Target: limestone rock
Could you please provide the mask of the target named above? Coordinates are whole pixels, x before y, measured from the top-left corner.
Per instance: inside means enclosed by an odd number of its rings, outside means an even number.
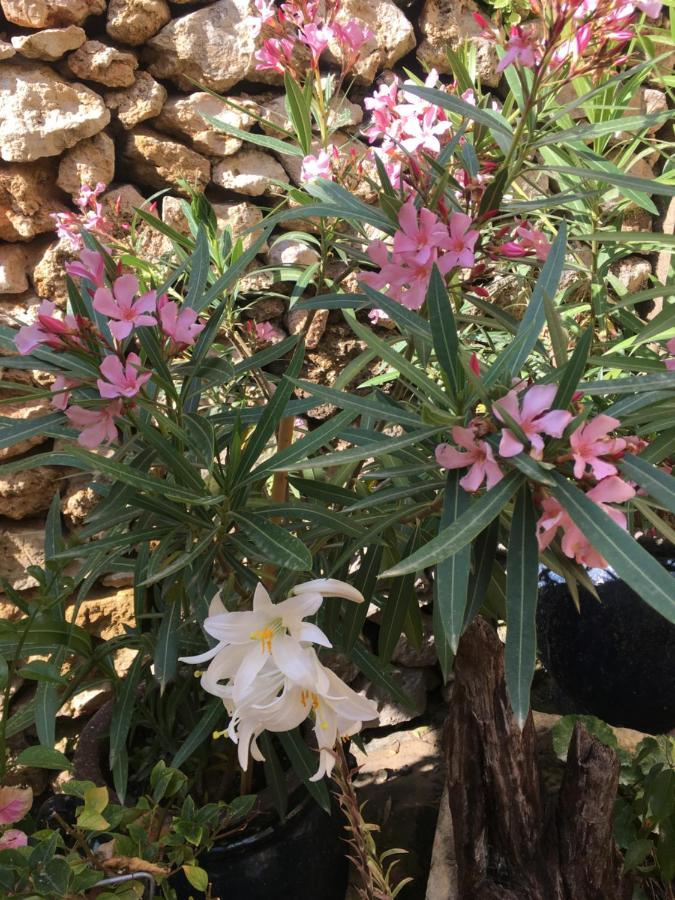
[[[23,247],[10,244],[2,244],[0,248],[0,294],[21,294],[29,288],[26,276],[26,255]]]
[[[263,217],[261,211],[255,206],[246,202],[236,204],[216,203],[212,204],[216,217],[218,230],[221,231],[227,227],[231,228],[234,240],[241,237],[244,250],[248,249],[260,235],[260,231],[257,227],[261,222]],[[162,220],[181,233],[189,233],[189,229],[178,198],[167,196],[163,199],[162,212]],[[260,251],[264,253],[267,248],[264,244]]]
[[[635,93],[625,111],[624,115],[628,116],[653,115],[666,112],[668,108],[668,102],[666,94],[662,91],[657,89],[641,86]],[[665,122],[658,122],[647,129],[647,134],[653,135],[662,128]],[[622,137],[626,137],[630,136],[630,132],[622,132]]]
[[[68,57],[67,64],[69,69],[76,77],[103,84],[109,87],[127,87],[133,84],[135,80],[135,71],[138,66],[138,61],[132,53],[122,51],[95,40],[89,40]]]
[[[365,44],[353,73],[359,80],[368,84],[373,81],[379,69],[391,67],[415,47],[416,42],[413,26],[398,7],[392,0],[343,0],[336,18],[337,23],[345,24],[351,19],[356,19],[360,25],[365,26],[375,35],[374,39]],[[332,56],[339,61],[342,53],[336,44],[332,43],[328,46]]]
[[[650,261],[634,254],[626,257],[610,266],[610,271],[620,282],[628,294],[634,293],[645,287],[650,277],[652,270]]]
[[[133,590],[125,589],[117,591],[102,592],[98,595],[89,596],[80,606],[74,622],[84,628],[91,634],[106,640],[124,633],[125,625],[133,625],[135,620]]]
[[[166,0],[109,0],[108,17],[106,28],[107,33],[114,39],[133,46],[142,45],[158,32],[171,18],[171,13]]]
[[[90,487],[75,483],[68,486],[62,497],[60,507],[65,520],[71,528],[75,528],[83,524],[88,515],[100,501],[100,496]]]
[[[0,527],[0,578],[4,579],[16,590],[23,591],[37,586],[37,581],[25,571],[30,566],[43,566],[45,561],[44,552],[44,539],[45,535],[44,526],[39,520],[18,526]],[[2,584],[0,580],[0,592],[2,592]]]
[[[240,139],[219,131],[205,120],[203,115],[209,115],[241,130],[249,130],[254,123],[253,117],[230,106],[223,101],[205,92],[197,92],[184,96],[172,97],[164,105],[159,116],[153,124],[158,130],[189,139],[195,150],[212,156],[227,157],[237,152],[243,146]],[[258,105],[250,100],[242,98],[232,97],[232,101],[257,113]]]
[[[480,36],[482,30],[473,17],[473,13],[479,9],[471,0],[426,0],[420,17],[420,27],[423,37],[418,49],[418,58],[428,68],[436,68],[439,72],[451,74],[452,70],[447,55],[447,49],[456,49],[459,45],[468,40],[477,48],[477,70],[483,84],[492,87],[497,87],[501,76],[496,70],[498,59],[494,45]]]
[[[76,254],[68,240],[60,239],[47,245],[36,261],[32,273],[32,279],[34,290],[40,298],[53,300],[58,304],[65,304],[68,296],[66,281],[65,263],[74,259]]]
[[[31,28],[47,28],[67,26],[73,24],[80,25],[90,15],[96,15],[101,13],[105,10],[106,0],[0,0],[0,5],[8,21],[20,26]]]
[[[62,472],[58,467],[48,466],[40,466],[35,468],[0,478],[0,515],[16,520],[19,520],[34,516],[47,510],[58,488],[59,482],[62,476]]]
[[[399,639],[392,655],[392,661],[396,664],[407,668],[436,666],[437,660],[431,615],[422,614],[422,641],[419,649],[413,646],[403,633]]]
[[[44,416],[52,411],[48,399],[41,398],[22,401],[15,403],[10,400],[2,405],[1,413],[2,417],[18,421]],[[43,434],[34,435],[0,450],[0,461],[4,461],[21,455],[33,447],[45,442],[47,439]]]
[[[50,213],[63,211],[65,207],[55,186],[56,178],[56,164],[50,160],[26,165],[0,163],[0,239],[12,242],[29,240],[35,236],[54,229],[54,221]]]
[[[0,325],[14,328],[21,325],[30,324],[35,320],[37,309],[41,301],[32,291],[28,290],[20,294],[0,295]],[[5,415],[4,408],[0,415]],[[29,381],[31,380],[29,373]]]
[[[82,139],[93,136],[108,124],[110,114],[99,96],[81,84],[67,82],[45,65],[24,66],[16,63],[3,63],[0,67],[0,154],[5,161],[26,162],[44,157],[57,155]]]
[[[652,216],[645,210],[635,204],[630,204],[624,209],[621,225],[621,231],[628,232],[648,232],[653,230]]]
[[[290,334],[304,334],[306,347],[310,350],[317,348],[325,332],[328,322],[329,314],[329,310],[316,310],[312,316],[312,311],[292,309],[288,314],[287,319],[287,326]]]
[[[12,37],[12,45],[24,58],[52,61],[59,59],[67,53],[80,47],[86,40],[86,32],[80,26],[70,25],[64,28],[53,28],[26,35]]]
[[[282,189],[273,183],[278,180],[287,184],[289,180],[285,170],[275,158],[268,154],[258,150],[250,149],[244,149],[235,154],[224,159],[216,164],[213,169],[212,179],[214,183],[228,190],[251,196],[262,196],[263,194],[280,193]]]
[[[256,70],[254,54],[261,44],[261,38],[255,35],[248,18],[256,13],[252,0],[218,0],[218,2],[173,20],[148,42],[146,52],[150,72],[158,78],[173,80],[181,90],[190,91],[195,81],[215,91],[225,91],[246,77],[256,81],[265,80]]]
[[[299,266],[303,267],[311,265],[319,261],[319,255],[317,251],[302,241],[283,238],[275,241],[268,254],[268,261],[270,265],[277,266]]]
[[[115,168],[115,153],[114,142],[107,133],[101,132],[93,137],[82,141],[67,151],[60,160],[57,183],[61,189],[75,197],[79,194],[83,185],[93,186],[100,182],[107,185],[113,180]]]
[[[357,692],[364,694],[377,704],[379,718],[371,723],[367,723],[365,727],[389,727],[407,722],[424,714],[427,704],[427,670],[420,668],[394,668],[390,674],[399,687],[410,699],[410,706],[406,707],[391,697],[390,693],[380,686],[358,679],[353,686]]]
[[[16,54],[16,51],[12,44],[7,42],[0,39],[0,61],[10,58]]]
[[[124,147],[123,156],[131,174],[142,184],[155,188],[162,189],[168,186],[183,192],[180,182],[183,179],[198,189],[204,189],[211,179],[211,166],[208,160],[178,142],[150,130],[140,130],[128,135]]]
[[[167,90],[148,73],[140,70],[136,75],[135,83],[127,88],[106,92],[104,97],[106,106],[111,109],[116,110],[119,119],[125,129],[130,129],[142,122],[159,115],[167,97]]]

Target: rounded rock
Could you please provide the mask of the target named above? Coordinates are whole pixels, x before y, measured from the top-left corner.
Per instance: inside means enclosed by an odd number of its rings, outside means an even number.
[[[115,168],[115,153],[114,142],[107,133],[101,132],[91,138],[83,140],[67,151],[60,160],[57,183],[60,188],[75,198],[79,194],[83,185],[94,186],[98,183],[108,184],[113,180]]]
[[[138,61],[132,53],[122,51],[94,39],[86,42],[76,51],[69,56],[67,62],[68,69],[77,77],[102,84],[108,87],[127,87],[133,84],[135,80],[135,71],[138,67]]]
[[[79,25],[89,16],[100,14],[105,10],[106,0],[0,0],[0,5],[8,21],[16,25],[28,28],[41,28],[64,27],[72,24]]]
[[[128,45],[137,46],[144,44],[171,20],[171,13],[166,0],[110,0],[108,10],[107,32],[112,38]]]

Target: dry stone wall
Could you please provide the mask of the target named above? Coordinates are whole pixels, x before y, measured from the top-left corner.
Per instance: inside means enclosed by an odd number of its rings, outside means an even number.
[[[155,191],[169,189],[159,211],[174,228],[186,228],[179,201],[182,179],[207,192],[221,225],[230,225],[237,234],[255,227],[281,183],[298,183],[299,169],[295,159],[260,151],[210,127],[202,115],[218,116],[244,131],[256,127],[253,113],[284,126],[286,115],[278,75],[256,71],[254,55],[260,44],[247,19],[256,12],[251,0],[0,0],[0,324],[21,324],[31,319],[41,298],[66,303],[63,265],[71,250],[54,236],[52,213],[69,209],[83,184],[108,183],[104,204],[122,222]],[[494,49],[480,37],[472,0],[418,0],[412,5],[392,0],[343,0],[339,18],[356,18],[376,35],[356,70],[355,102],[341,100],[339,142],[353,139],[363,119],[362,98],[384,72],[418,56],[423,64],[449,73],[446,48],[469,38],[476,44],[482,84],[495,88],[499,82]],[[24,568],[41,560],[43,518],[50,498],[59,489],[66,523],[76,529],[94,500],[85,482],[47,465],[19,476],[0,478],[0,574],[21,591],[34,585]],[[326,313],[315,317],[308,340],[312,376],[324,381],[358,346],[350,332]],[[256,311],[258,320],[274,320],[274,328],[294,332],[304,327],[303,313],[289,316],[277,297],[259,300]],[[287,240],[271,248],[261,263],[305,263],[313,251]],[[615,274],[634,290],[649,276],[650,265],[639,259],[633,266],[625,262]],[[4,405],[0,414],[19,419],[43,414],[48,401]],[[49,447],[47,440],[39,436],[0,451],[2,460]],[[636,108],[653,111],[666,102],[661,92],[648,89],[635,98]],[[157,236],[148,234],[143,250],[151,259],[167,248]],[[1,378],[18,383],[36,377],[5,367]],[[235,110],[198,86],[233,98],[241,109]],[[648,174],[652,159],[644,157],[638,174]],[[265,287],[264,279],[252,278],[250,291]],[[636,229],[652,227],[636,214]]]

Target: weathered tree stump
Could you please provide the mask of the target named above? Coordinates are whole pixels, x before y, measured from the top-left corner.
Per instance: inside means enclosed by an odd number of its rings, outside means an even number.
[[[572,738],[562,785],[555,802],[546,802],[540,784],[534,725],[530,714],[521,733],[512,714],[505,685],[502,643],[489,624],[479,618],[462,638],[455,665],[455,679],[446,730],[448,795],[453,827],[460,900],[630,900],[632,889],[629,879],[621,875],[621,859],[612,836],[612,811],[618,783],[619,763],[613,750],[601,744],[578,723]]]

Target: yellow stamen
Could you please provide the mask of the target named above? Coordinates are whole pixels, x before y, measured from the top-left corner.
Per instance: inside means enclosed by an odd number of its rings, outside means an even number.
[[[281,618],[277,618],[262,629],[251,632],[249,636],[251,640],[255,640],[260,641],[262,654],[266,653],[271,654],[272,650],[272,641],[275,636],[284,630]]]
[[[304,705],[310,704],[313,711],[317,710],[319,705],[319,699],[317,694],[313,692],[303,689],[301,692],[301,703]]]

